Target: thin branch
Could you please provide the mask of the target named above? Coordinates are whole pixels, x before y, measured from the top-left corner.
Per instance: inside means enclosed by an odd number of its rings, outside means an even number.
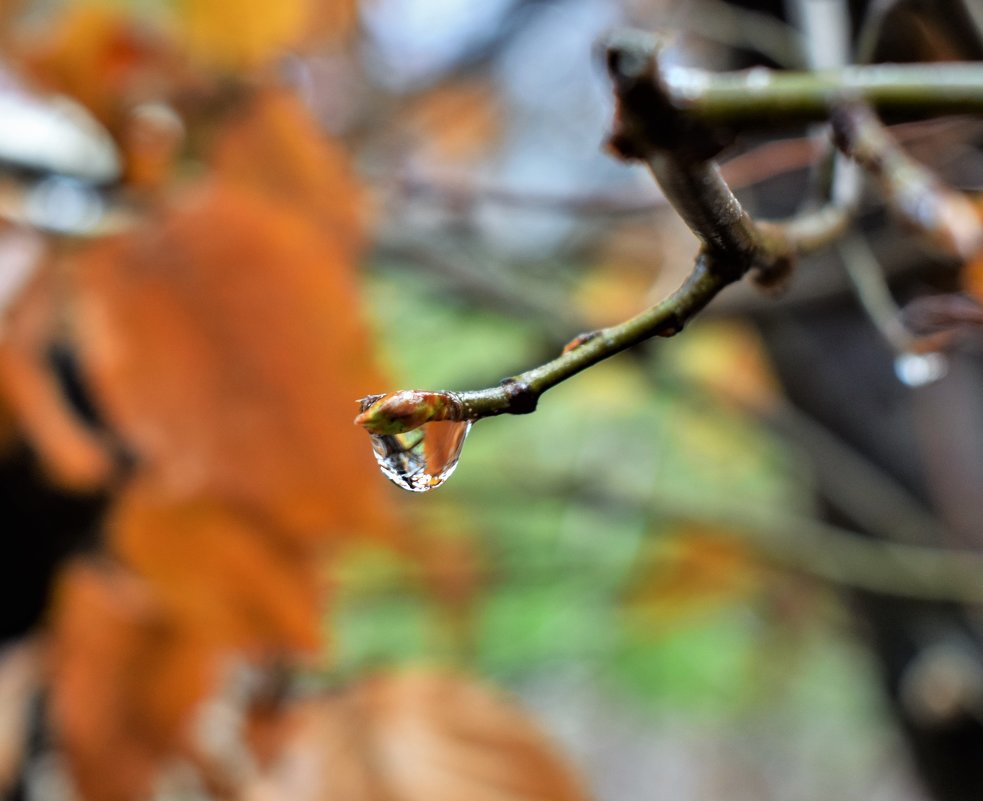
[[[924,545],[950,541],[950,536],[940,521],[893,478],[788,401],[780,402],[765,409],[728,396],[727,402],[740,417],[739,426],[752,421],[765,427],[802,451],[802,456],[812,463],[819,488],[832,504],[856,523],[888,540]],[[551,343],[557,340],[557,321],[562,320],[568,331],[584,327],[585,323],[568,310],[561,313],[554,309],[554,315],[535,313],[527,288],[505,273],[479,273],[470,266],[470,260],[449,260],[439,270],[446,270],[452,286],[469,296],[470,280],[478,281],[481,289],[475,296],[517,319],[532,319]],[[721,402],[684,375],[665,371],[653,372],[651,361],[644,361],[642,374],[661,391],[679,395],[682,403],[713,413],[721,412]],[[944,308],[922,316],[926,323],[948,327],[955,324],[980,326],[983,319],[983,310],[969,299],[949,297]],[[433,267],[429,253],[399,250],[402,254],[416,255],[429,270]],[[560,298],[545,300],[539,310],[560,306]],[[465,285],[456,279],[458,270],[463,274]],[[939,297],[923,299],[938,304]]]
[[[474,419],[501,414],[522,414],[534,411],[540,396],[549,389],[593,365],[651,337],[675,335],[723,289],[753,270],[762,283],[772,285],[785,279],[796,256],[824,246],[841,234],[848,221],[849,209],[830,205],[783,223],[755,223],[722,178],[714,157],[722,147],[714,133],[689,118],[687,111],[676,107],[665,86],[659,39],[632,31],[611,40],[606,57],[619,108],[609,146],[624,158],[645,161],[667,197],[703,244],[690,275],[679,289],[663,301],[623,323],[577,337],[559,358],[503,381],[498,387],[453,394],[408,390],[367,401],[355,421],[372,433],[394,434],[439,419]]]
[[[669,26],[685,30],[706,39],[726,45],[733,49],[755,50],[785,68],[800,68],[804,66],[805,38],[792,26],[767,13],[733,5],[722,0],[691,0],[683,6],[687,13],[672,18]]]
[[[909,227],[920,233],[943,252],[965,260],[973,256],[983,244],[983,231],[978,214],[967,197],[946,185],[929,170],[909,157],[896,143],[871,110],[864,105],[851,102],[835,106],[831,118],[835,142],[842,152],[861,166],[877,182],[889,205]]]
[[[845,270],[856,296],[870,320],[896,355],[911,351],[915,344],[915,338],[907,329],[901,319],[901,310],[893,298],[885,275],[870,247],[861,236],[853,234],[840,241],[837,246]]]
[[[586,194],[520,190],[501,185],[480,183],[466,176],[444,177],[390,169],[364,176],[386,201],[423,203],[456,215],[466,216],[481,204],[517,209],[597,218],[647,215],[667,208],[667,200],[655,191],[624,193],[597,192]],[[813,137],[790,137],[762,143],[746,151],[725,158],[720,165],[721,174],[732,189],[748,188],[778,175],[809,166],[817,158],[817,147]],[[944,118],[891,125],[890,131],[895,141],[914,147],[929,142],[936,151],[941,141],[947,158],[959,152],[960,142],[981,129],[979,121],[962,118]]]
[[[780,568],[824,580],[839,590],[859,590],[901,598],[983,605],[983,554],[973,551],[887,541],[814,519],[799,512],[766,504],[725,500],[720,496],[661,491],[656,484],[640,494],[592,477],[590,481],[560,473],[545,475],[538,470],[535,481],[509,479],[489,480],[474,489],[477,498],[486,492],[490,498],[500,499],[504,493],[576,498],[581,505],[615,510],[622,513],[642,513],[653,520],[702,525],[717,533],[744,542],[764,560]]]
[[[706,496],[682,497],[677,493],[661,494],[656,490],[643,498],[611,496],[612,500],[630,507],[648,509],[655,516],[705,524],[734,534],[758,549],[763,556],[782,566],[815,576],[840,586],[902,597],[976,604],[983,604],[983,554],[878,540],[765,504],[733,503],[716,498],[708,505]],[[579,487],[577,495],[590,497],[591,487]]]
[[[781,72],[758,68],[736,73],[710,73],[699,69],[678,67],[668,70],[665,77],[665,86],[672,103],[694,121],[711,128],[726,128],[733,132],[755,129],[779,130],[798,123],[825,121],[831,106],[845,98],[860,100],[883,114],[915,119],[951,114],[980,113],[983,109],[983,63],[948,63],[886,64],[845,67],[841,69],[817,72]]]

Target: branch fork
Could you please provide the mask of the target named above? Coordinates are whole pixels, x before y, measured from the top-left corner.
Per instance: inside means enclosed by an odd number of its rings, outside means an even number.
[[[478,419],[490,416],[533,412],[542,393],[593,365],[649,338],[674,336],[724,288],[750,274],[764,288],[781,288],[787,281],[798,256],[832,245],[848,228],[855,205],[855,193],[840,193],[832,186],[821,207],[782,221],[754,221],[722,178],[715,157],[743,130],[801,122],[835,120],[840,150],[870,172],[879,164],[882,190],[909,221],[963,257],[983,241],[978,220],[960,212],[957,230],[946,229],[947,209],[965,209],[965,197],[941,187],[922,166],[915,169],[863,102],[877,109],[923,117],[955,111],[983,111],[983,66],[974,64],[873,66],[848,68],[837,73],[775,73],[760,69],[719,75],[664,64],[665,39],[637,31],[625,31],[612,36],[604,52],[618,107],[608,146],[618,157],[645,162],[669,201],[702,243],[691,272],[674,294],[621,324],[578,335],[556,359],[507,379],[496,387],[466,392],[408,390],[365,399],[356,422],[374,433],[400,433],[438,419]],[[930,203],[931,215],[904,214],[904,208],[922,208],[920,201]],[[889,183],[899,168],[906,180],[900,185]]]

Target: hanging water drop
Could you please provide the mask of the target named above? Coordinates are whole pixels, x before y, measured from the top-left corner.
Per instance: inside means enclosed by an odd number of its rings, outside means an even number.
[[[409,432],[391,435],[370,434],[371,442],[375,457],[384,475],[402,489],[415,492],[426,492],[442,485],[450,476],[457,466],[464,442],[472,424],[471,420],[429,422]]]
[[[923,386],[939,380],[945,376],[948,371],[948,361],[944,354],[934,352],[923,354],[905,352],[897,356],[894,363],[895,374],[900,381],[906,385],[913,388]]]

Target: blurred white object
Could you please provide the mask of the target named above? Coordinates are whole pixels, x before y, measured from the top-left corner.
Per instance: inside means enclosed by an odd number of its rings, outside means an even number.
[[[0,72],[0,217],[15,223],[62,235],[91,236],[104,232],[108,204],[101,191],[119,181],[123,170],[119,152],[109,132],[79,104],[61,96],[43,97],[29,93],[8,74]]]
[[[40,98],[15,90],[0,91],[0,163],[8,170],[64,175],[86,183],[101,185],[113,183],[120,178],[121,165],[118,153],[111,136],[82,106],[64,97]]]
[[[948,370],[948,362],[945,356],[940,353],[933,352],[924,354],[906,353],[899,354],[896,358],[894,364],[895,374],[901,382],[910,387],[919,387],[936,381],[944,377]]]

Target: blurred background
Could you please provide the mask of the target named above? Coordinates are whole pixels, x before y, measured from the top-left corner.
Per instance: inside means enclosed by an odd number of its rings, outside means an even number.
[[[983,635],[979,586],[963,579],[983,541],[983,379],[972,325],[926,351],[898,328],[935,297],[974,317],[983,264],[961,265],[915,240],[872,190],[844,243],[802,263],[781,298],[735,286],[675,340],[644,344],[553,389],[535,414],[479,421],[447,486],[418,496],[389,485],[374,464],[367,436],[352,425],[359,396],[403,388],[475,390],[552,358],[578,333],[628,318],[674,290],[689,271],[698,245],[642,167],[620,163],[602,148],[614,105],[597,43],[625,25],[668,32],[671,62],[710,69],[835,67],[853,61],[955,61],[983,56],[983,7],[975,0],[793,0],[766,2],[643,0],[253,0],[2,1],[0,13],[0,445],[5,552],[0,562],[0,784],[8,798],[114,801],[143,798],[441,799],[904,800],[979,799],[983,793]],[[784,217],[813,201],[824,130],[792,128],[743,138],[722,155],[724,175],[754,216]],[[887,121],[906,150],[962,191],[983,186],[982,126],[971,118]]]

